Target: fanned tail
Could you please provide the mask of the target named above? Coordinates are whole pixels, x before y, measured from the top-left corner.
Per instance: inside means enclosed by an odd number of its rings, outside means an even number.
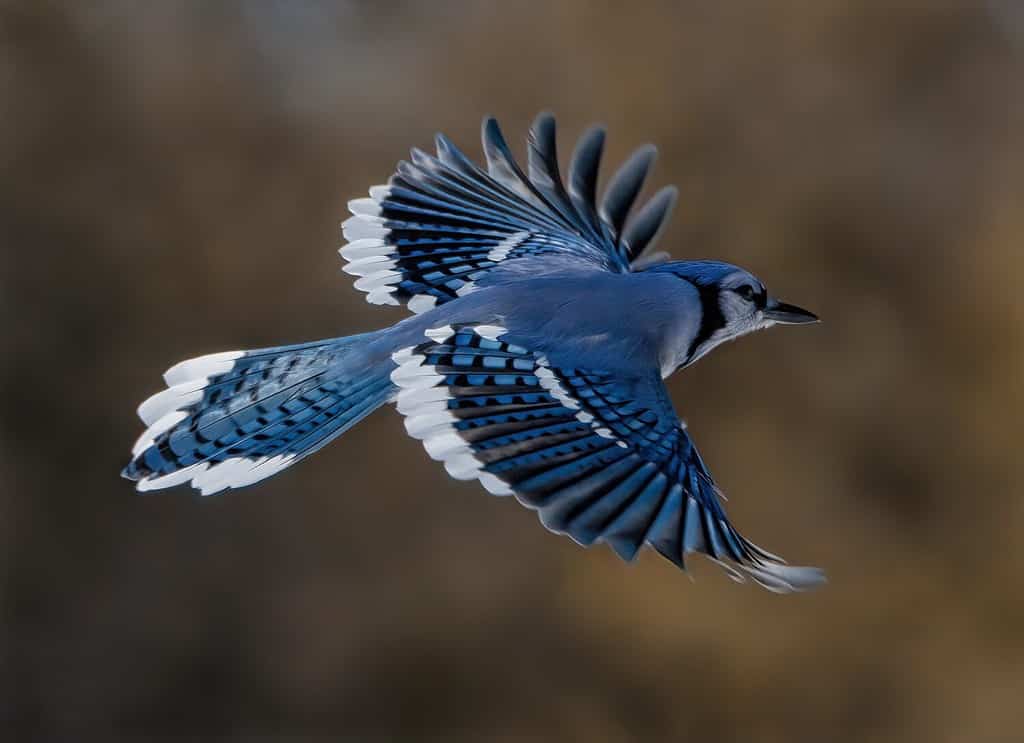
[[[204,495],[250,485],[278,473],[331,441],[389,399],[393,389],[386,366],[377,370],[358,363],[358,356],[368,336],[351,337],[261,350],[222,352],[184,361],[169,369],[164,375],[168,388],[141,403],[137,413],[148,427],[133,447],[132,458],[122,475],[137,482],[138,491],[161,489],[188,482]]]

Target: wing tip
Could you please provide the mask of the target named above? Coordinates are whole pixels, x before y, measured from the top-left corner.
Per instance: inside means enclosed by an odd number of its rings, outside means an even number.
[[[504,137],[499,122],[495,116],[488,114],[483,117],[481,125],[481,135],[484,142],[485,146],[491,141],[499,141],[504,142]]]
[[[757,583],[768,590],[777,593],[793,593],[806,592],[817,589],[828,582],[827,575],[823,569],[811,566],[792,566],[780,563],[765,563],[738,566]]]
[[[553,140],[556,136],[557,126],[556,116],[550,110],[541,110],[534,118],[530,128],[530,135],[538,137],[546,137]]]

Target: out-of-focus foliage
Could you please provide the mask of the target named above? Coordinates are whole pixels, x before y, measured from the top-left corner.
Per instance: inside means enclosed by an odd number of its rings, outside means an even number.
[[[11,740],[190,734],[239,740],[309,738],[479,740],[1010,741],[1024,736],[1024,513],[1020,457],[1024,350],[1024,14],[1013,0],[914,2],[473,3],[435,2],[25,2],[0,2],[0,543],[3,569],[0,709]],[[140,427],[133,412],[171,362],[200,353],[348,334],[396,321],[402,313],[368,307],[339,272],[337,225],[347,199],[382,181],[411,145],[427,146],[439,128],[474,154],[480,116],[495,113],[518,148],[532,114],[547,107],[559,115],[564,150],[589,121],[607,122],[613,160],[648,139],[661,147],[657,181],[681,185],[680,207],[661,245],[678,257],[715,257],[747,266],[782,296],[821,313],[822,326],[773,330],[721,349],[670,385],[745,534],[795,560],[827,567],[832,583],[814,595],[777,598],[697,565],[695,584],[652,554],[625,566],[604,548],[587,551],[546,533],[521,507],[445,477],[386,409],[298,468],[254,489],[204,501],[186,492],[137,498],[117,474]]]

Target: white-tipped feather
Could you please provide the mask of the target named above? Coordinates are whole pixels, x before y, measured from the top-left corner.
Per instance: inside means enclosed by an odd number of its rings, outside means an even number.
[[[369,192],[371,198],[378,202],[384,202],[390,195],[390,186],[386,185],[377,185],[370,187]]]
[[[168,369],[164,374],[165,383],[171,387],[190,381],[226,373],[232,369],[235,361],[245,355],[245,351],[229,351],[211,354],[182,361]]]
[[[369,292],[366,298],[370,304],[399,306],[401,304],[393,294],[394,286],[384,286],[376,288]]]
[[[439,436],[447,432],[455,430],[451,423],[439,423],[431,427],[427,428],[418,429],[416,433],[409,433],[414,438],[423,441]],[[418,410],[427,411],[433,410],[437,412],[444,412],[446,409],[443,404],[439,404],[433,408],[425,406]],[[408,421],[409,417],[404,420]]]
[[[352,200],[348,206],[354,216],[342,223],[342,233],[348,244],[341,247],[338,252],[349,263],[343,267],[343,272],[360,277],[355,283],[355,288],[370,293],[366,300],[372,304],[397,306],[402,304],[394,294],[393,286],[401,282],[406,272],[398,268],[398,257],[396,247],[386,243],[390,232],[381,213],[380,203],[390,195],[390,186],[375,186],[370,189],[371,197]],[[530,236],[530,232],[518,232],[507,237],[491,250],[488,256],[491,261],[499,262]],[[405,303],[409,310],[417,315],[437,307],[438,297],[427,294],[418,294],[408,299]],[[455,292],[457,296],[464,296],[478,289],[474,282],[463,277],[464,283]],[[486,329],[493,326],[481,326]]]
[[[506,259],[509,253],[525,241],[530,236],[531,232],[517,232],[507,237],[490,250],[487,257],[489,261],[497,263]]]
[[[446,407],[451,395],[447,388],[434,386],[443,379],[432,365],[424,364],[425,356],[413,352],[412,348],[398,350],[392,357],[399,365],[392,373],[392,380],[400,388],[396,400],[398,409],[405,417],[404,424],[409,435],[423,441],[425,450],[431,458],[443,462],[446,470],[453,478],[463,480],[478,479],[487,491],[496,495],[508,495],[513,492],[508,485],[492,474],[483,471],[483,463],[474,456],[470,443],[463,439],[454,425],[459,419]],[[426,335],[439,344],[450,338],[455,330],[450,326],[442,326],[426,331]],[[491,325],[492,331],[487,335],[495,335],[505,332],[503,328]],[[479,333],[479,326],[473,329]]]
[[[361,198],[348,201],[348,208],[350,212],[355,215],[366,215],[375,217],[380,215],[382,210],[380,205],[374,198]]]
[[[436,461],[443,461],[457,454],[471,454],[468,443],[451,430],[442,433],[438,433],[422,441],[429,456]]]
[[[269,477],[284,469],[294,461],[295,454],[280,454],[272,457],[234,457],[211,465],[203,462],[201,468],[193,469],[196,465],[160,479],[159,485],[154,481],[150,487],[166,487],[183,482],[190,477],[192,487],[198,489],[203,496],[212,495],[229,488],[237,488],[249,485]],[[188,473],[188,477],[179,477],[174,481],[162,482],[174,476],[180,476],[184,473]]]
[[[377,239],[385,238],[390,231],[383,223],[381,218],[362,214],[351,217],[342,223],[342,231],[346,240],[353,241],[372,238]]]
[[[404,425],[408,434],[414,438],[423,439],[442,429],[449,429],[458,419],[445,409],[436,411],[411,414],[404,418]]]
[[[537,360],[537,366],[534,372],[541,386],[546,390],[564,406],[569,409],[577,411],[575,417],[583,423],[593,424],[596,419],[593,415],[582,410],[580,402],[571,396],[561,383],[556,374],[547,367],[548,361],[546,357],[540,356]],[[612,430],[604,426],[594,426],[594,432],[601,437],[615,441],[620,448],[628,448],[628,444],[620,439]]]
[[[413,361],[396,368],[391,374],[391,380],[398,386],[406,390],[432,388],[444,378],[437,374],[434,366],[422,366],[417,362]]]
[[[181,410],[202,399],[207,379],[195,380],[171,387],[153,395],[140,404],[137,410],[138,416],[147,426],[152,424],[168,413],[174,410]]]
[[[267,478],[290,466],[297,459],[295,454],[280,454],[267,458],[262,458],[254,463],[250,471],[242,475],[238,480],[231,483],[230,487],[243,487]]]
[[[166,475],[154,477],[152,476],[141,479],[136,484],[136,488],[138,492],[145,492],[172,487],[189,481],[196,475],[200,473],[209,467],[208,462],[202,462],[184,468]]]
[[[400,413],[405,414],[416,412],[418,408],[427,403],[435,403],[441,401],[445,401],[451,398],[450,392],[445,387],[433,387],[425,389],[404,390],[398,395],[397,402],[397,406]]]
[[[535,373],[541,386],[567,408],[571,410],[578,410],[580,406],[579,402],[570,396],[562,386],[556,375],[549,369],[545,365],[547,359],[538,359]]]
[[[453,456],[445,461],[445,468],[449,475],[458,480],[466,480],[477,479],[482,469],[482,464],[470,454],[462,453]]]
[[[386,255],[373,255],[351,261],[341,269],[348,274],[362,277],[374,274],[383,269],[393,269],[396,265],[393,259]]]
[[[454,331],[451,325],[445,325],[435,328],[428,329],[424,332],[425,336],[439,343],[442,343],[453,335]]]
[[[463,438],[455,427],[459,419],[447,407],[451,394],[447,388],[436,386],[443,379],[434,366],[425,364],[426,357],[409,347],[395,352],[392,357],[398,366],[392,373],[392,381],[400,388],[396,398],[398,410],[405,416],[404,425],[409,435],[423,441],[425,449],[430,457],[443,463],[450,477],[461,480],[477,479],[489,493],[502,496],[514,494],[512,488],[497,476],[484,470],[484,463],[474,456],[471,444]],[[578,409],[580,404],[568,395],[553,371],[543,366],[548,361],[540,356],[535,372],[544,387],[568,407]],[[496,340],[508,331],[504,328],[496,325],[479,325],[471,328],[479,337]],[[450,325],[428,329],[424,334],[436,343],[443,343],[451,338],[455,331]],[[595,420],[593,415],[581,410],[575,414],[581,422],[590,423]],[[598,428],[598,433],[615,437],[608,428]],[[509,346],[515,353],[526,354],[526,349]]]
[[[146,429],[136,442],[132,450],[132,456],[137,457],[154,443],[156,437],[168,430],[189,416],[187,412],[179,410],[172,410],[157,420]]]
[[[382,287],[396,284],[402,279],[402,274],[397,271],[386,269],[359,278],[354,284],[355,288],[364,291],[368,291]]]
[[[477,335],[486,339],[496,341],[499,337],[507,332],[507,329],[503,327],[495,325],[476,325],[473,329]]]
[[[248,458],[230,458],[221,462],[215,463],[207,469],[193,477],[192,486],[200,491],[201,495],[210,495],[227,488],[232,481],[236,481],[253,466],[255,460]]]
[[[366,238],[356,240],[347,244],[339,249],[340,255],[347,260],[352,261],[372,256],[385,255],[391,255],[395,250],[394,246],[386,244],[383,240],[375,238]]]
[[[437,301],[437,296],[422,294],[416,294],[407,303],[408,309],[415,314],[420,314],[435,308]]]
[[[502,481],[496,476],[490,473],[481,471],[478,476],[479,481],[487,491],[494,495],[501,496],[513,495],[513,491],[506,483]]]
[[[404,381],[414,382],[421,377],[433,377],[436,381],[440,381],[442,377],[436,373],[436,366],[424,363],[424,357],[416,355],[410,358],[391,372],[391,380],[400,386],[404,386]]]
[[[392,381],[401,386],[403,380],[412,377],[427,375],[436,375],[435,367],[424,364],[425,359],[422,355],[414,354],[410,354],[391,372],[390,377]],[[397,362],[397,353],[392,355],[392,360]]]
[[[253,469],[252,474],[254,477],[258,476],[258,479],[264,479],[276,474],[290,466],[296,461],[297,455],[293,454],[278,454],[257,465]],[[255,480],[244,480],[241,484],[246,485]]]
[[[400,365],[405,363],[414,357],[413,348],[415,347],[407,347],[398,350],[392,354],[392,359],[396,364]]]

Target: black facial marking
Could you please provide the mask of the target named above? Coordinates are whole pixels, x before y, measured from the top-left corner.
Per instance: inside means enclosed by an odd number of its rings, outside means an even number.
[[[699,347],[705,342],[718,330],[725,327],[726,322],[719,303],[719,289],[715,286],[702,285],[687,278],[681,277],[693,285],[699,293],[702,310],[701,323],[699,330],[687,350],[686,363],[691,360]]]
[[[759,285],[757,286],[745,284],[732,290],[746,301],[753,302],[760,310],[765,308],[767,301],[767,294],[765,288]]]

